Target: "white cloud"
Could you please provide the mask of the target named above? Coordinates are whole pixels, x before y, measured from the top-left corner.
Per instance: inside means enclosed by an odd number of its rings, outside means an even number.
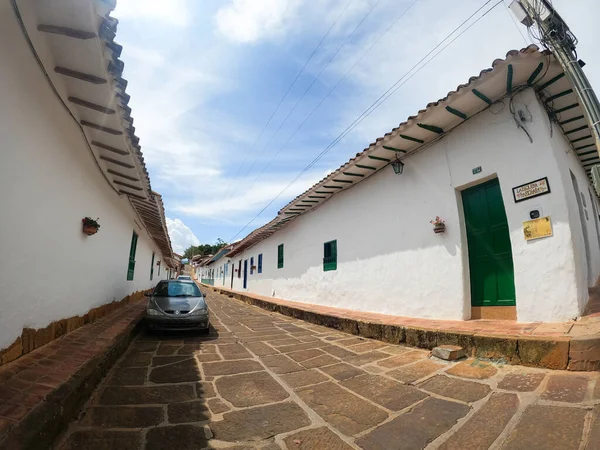
[[[166,2],[163,0],[117,0],[117,6],[113,15],[120,18],[128,18],[145,19],[152,20],[180,27],[186,27],[190,22],[190,15],[188,5],[186,0],[170,0]]]
[[[283,34],[287,26],[289,26],[303,0],[232,0],[229,4],[218,10],[216,17],[218,29],[223,35],[234,41],[244,43],[252,43],[264,38],[269,38]]]
[[[196,246],[200,244],[198,237],[193,233],[191,229],[184,224],[179,218],[171,219],[166,217],[166,221],[169,234],[174,252],[181,254],[189,247],[192,245]]]

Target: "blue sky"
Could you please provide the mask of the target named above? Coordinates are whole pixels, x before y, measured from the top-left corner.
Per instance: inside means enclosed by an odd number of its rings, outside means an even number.
[[[514,23],[504,3],[496,7],[437,56],[331,150],[265,210],[244,232],[239,231],[375,100],[474,11],[487,0],[119,0],[113,15],[120,20],[117,41],[125,47],[122,54],[136,129],[155,191],[162,193],[174,251],[182,252],[188,245],[240,238],[272,219],[283,205],[409,116],[491,65],[493,60],[530,42],[525,28]],[[600,58],[595,57],[594,44],[600,41],[600,32],[592,20],[600,15],[600,2],[593,0],[554,0],[554,4],[580,40],[578,50],[593,85],[600,90]],[[337,21],[266,128],[267,121],[307,60],[338,16]],[[410,5],[405,15],[387,30]],[[478,16],[497,2],[493,0]]]

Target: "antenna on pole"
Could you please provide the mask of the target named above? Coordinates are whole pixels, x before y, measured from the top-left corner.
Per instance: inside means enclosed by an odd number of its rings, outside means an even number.
[[[561,65],[565,73],[573,85],[580,104],[588,120],[595,142],[597,151],[600,150],[600,104],[582,68],[585,63],[578,61],[576,50],[578,41],[565,22],[547,0],[514,0],[509,7],[517,19],[528,28],[534,27],[538,29],[540,43],[553,52],[557,60]]]

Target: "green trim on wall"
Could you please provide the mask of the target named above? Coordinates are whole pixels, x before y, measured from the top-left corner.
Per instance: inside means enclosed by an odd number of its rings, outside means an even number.
[[[557,110],[554,110],[554,113],[560,113],[574,108],[579,106],[579,103],[575,103],[564,107]]]
[[[342,180],[334,179],[331,181],[339,183],[352,184],[353,182],[354,181],[346,180]]]
[[[559,122],[559,125],[565,125],[581,119],[583,119],[586,117],[583,115],[579,115],[581,116],[572,117],[574,118],[569,119]]]
[[[383,149],[395,152],[407,153],[407,151],[402,149],[394,148],[396,147],[386,146],[382,146]]]
[[[570,94],[573,93],[573,89],[567,89],[567,90],[560,92],[545,99],[546,104],[547,103],[550,102],[554,100]]]
[[[591,138],[592,138],[592,136],[591,134],[571,141],[570,141],[572,144],[577,142]]]
[[[342,172],[344,175],[358,177],[363,177],[366,175],[361,174],[346,172]]]
[[[568,131],[565,131],[565,135],[566,135],[587,129],[588,129],[588,127],[587,125],[583,125],[583,126],[578,127]]]
[[[373,170],[373,171],[377,170],[377,168],[370,166],[363,165],[357,164],[356,163],[356,167],[369,170]]]
[[[315,191],[315,193],[320,194],[331,194],[331,192],[323,191]]]
[[[493,103],[491,99],[476,89],[472,89],[471,92],[480,99],[487,103],[489,105],[491,105]]]
[[[506,89],[507,93],[511,93],[512,92],[513,74],[513,68],[512,64],[508,64],[507,69],[507,84]]]
[[[444,130],[438,126],[421,123],[417,123],[417,126],[428,131],[430,131],[439,134],[443,134],[444,132]]]
[[[318,201],[314,200],[301,200],[301,202],[308,203],[319,203]]]
[[[337,186],[323,186],[323,188],[332,189],[343,189],[343,187]]]
[[[453,114],[459,117],[464,120],[465,120],[469,117],[466,114],[456,109],[449,106],[446,106],[445,109],[452,114]]]
[[[564,72],[559,74],[543,84],[537,89],[542,90],[543,90],[555,82],[559,80],[565,75]]]
[[[377,160],[387,162],[391,162],[391,160],[386,158],[379,157],[371,155],[368,155],[368,158],[375,160]]]
[[[540,62],[536,68],[529,77],[527,81],[528,86],[529,85],[532,85],[539,74],[543,68],[544,67],[544,63],[542,62]]]
[[[420,144],[424,143],[424,141],[420,139],[412,137],[407,135],[401,134],[399,134],[399,137],[404,138],[402,139],[408,140],[413,142],[422,143]]]
[[[327,197],[321,196],[310,196],[309,194],[308,198],[324,199]]]

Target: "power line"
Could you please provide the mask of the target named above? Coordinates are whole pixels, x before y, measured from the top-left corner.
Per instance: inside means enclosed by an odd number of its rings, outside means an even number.
[[[441,41],[407,72],[391,86],[376,100],[336,138],[287,185],[250,221],[235,235],[229,240],[232,241],[248,227],[292,185],[330,150],[357,126],[369,115],[388,99],[401,87],[434,59],[446,48],[467,31],[475,24],[500,4],[503,0],[497,2],[483,14],[450,41],[439,51],[428,60],[417,70],[407,78],[408,75],[449,39],[453,35],[493,0],[487,0],[484,4],[473,13]]]
[[[339,53],[341,50],[349,41],[358,29],[371,14],[381,1],[382,0],[377,0],[377,1],[356,25],[352,31],[332,55],[300,97],[296,102],[293,107],[288,113],[275,132],[271,136],[261,153],[255,158],[250,168],[244,173],[248,174],[251,173],[259,158],[260,154],[264,153],[269,146],[275,136],[276,136],[307,94],[318,80],[327,68]],[[255,179],[252,184],[257,180]],[[264,172],[264,167],[262,172]],[[272,160],[268,163],[272,162]]]
[[[354,0],[349,0],[348,2],[323,36],[292,82],[265,124],[262,129],[257,138],[246,155],[243,162],[238,167],[232,181],[235,181],[241,170],[255,146],[256,146],[277,112],[309,63],[315,55],[339,20]],[[235,190],[236,184],[228,195],[228,199]]]
[[[367,49],[355,62],[312,110],[298,126],[285,142],[262,169],[260,173],[255,178],[251,184],[250,188],[255,184],[258,179],[283,150],[285,149],[291,140],[321,106],[325,101],[350,73],[362,60],[370,51],[393,27],[419,0],[414,0],[384,31]]]

